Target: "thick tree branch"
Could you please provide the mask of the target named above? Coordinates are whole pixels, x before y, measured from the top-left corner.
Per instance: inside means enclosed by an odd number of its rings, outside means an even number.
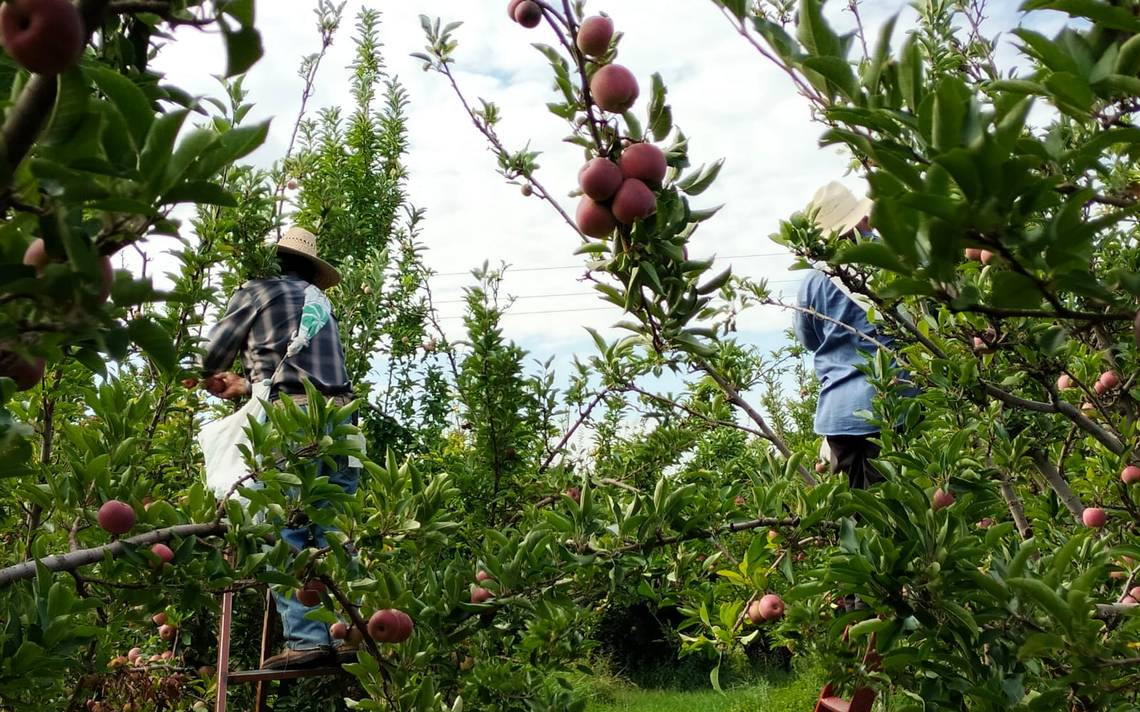
[[[228,530],[228,525],[215,522],[209,523],[179,525],[157,530],[95,548],[76,551],[67,554],[50,556],[44,559],[27,561],[0,570],[0,588],[4,588],[18,581],[33,578],[36,574],[38,564],[53,572],[73,571],[81,567],[101,562],[106,556],[116,557],[124,553],[128,545],[138,547],[168,541],[176,537],[204,537],[221,534]]]
[[[721,389],[730,403],[743,410],[758,427],[763,434],[764,438],[771,442],[784,457],[789,458],[794,454],[780,436],[772,430],[762,415],[753,408],[740,394],[732,384],[707,363],[703,361],[697,361],[698,367],[711,377]],[[809,486],[817,485],[817,481],[801,463],[799,470],[802,478]]]
[[[1078,524],[1082,524],[1082,514],[1085,508],[1083,504],[1070,487],[1058,470],[1042,451],[1033,451],[1030,456],[1041,475],[1058,496],[1062,503],[1071,513]]]

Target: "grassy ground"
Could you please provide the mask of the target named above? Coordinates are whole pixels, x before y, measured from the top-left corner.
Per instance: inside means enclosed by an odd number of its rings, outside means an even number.
[[[591,699],[587,712],[715,712],[753,712],[758,709],[767,712],[800,712],[813,708],[823,683],[819,670],[805,670],[796,674],[771,676],[749,685],[726,690],[723,695],[711,689],[677,691],[641,689],[615,678],[594,678],[590,683],[581,685]]]

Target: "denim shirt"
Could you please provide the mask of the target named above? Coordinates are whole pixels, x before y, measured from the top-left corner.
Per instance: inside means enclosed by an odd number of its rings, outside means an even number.
[[[798,311],[794,315],[794,331],[799,342],[814,355],[814,368],[821,385],[814,423],[815,433],[822,435],[865,435],[878,432],[877,428],[855,413],[871,410],[875,390],[858,368],[876,348],[875,343],[832,322]],[[875,329],[868,321],[865,311],[840,289],[823,273],[813,269],[801,284],[798,296],[799,307],[807,308],[854,328],[858,332],[889,347],[889,340],[877,334]]]

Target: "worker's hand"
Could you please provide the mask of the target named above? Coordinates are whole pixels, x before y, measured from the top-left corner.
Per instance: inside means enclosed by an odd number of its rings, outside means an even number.
[[[250,384],[243,376],[230,372],[224,372],[207,377],[203,382],[203,386],[210,394],[223,399],[236,399],[250,394],[251,390]]]

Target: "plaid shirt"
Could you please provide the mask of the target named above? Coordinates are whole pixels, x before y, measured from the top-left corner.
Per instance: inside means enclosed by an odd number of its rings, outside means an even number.
[[[254,280],[246,283],[234,293],[223,317],[211,332],[210,340],[202,359],[202,371],[207,375],[229,370],[239,353],[244,374],[253,382],[272,378],[293,335],[299,327],[307,282],[294,276],[283,276],[277,278]],[[349,395],[352,391],[345,365],[344,351],[335,317],[330,315],[329,322],[318,332],[309,345],[287,361],[271,390],[274,396],[279,390],[289,394],[304,394],[303,379],[309,380],[325,396]]]

